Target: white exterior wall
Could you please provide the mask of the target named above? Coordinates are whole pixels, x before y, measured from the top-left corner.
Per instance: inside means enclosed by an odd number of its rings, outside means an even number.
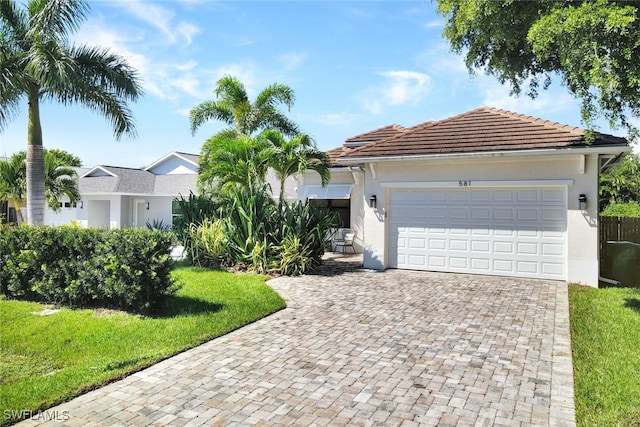
[[[272,168],[268,168],[266,176],[266,183],[270,186],[271,190],[272,198],[279,201],[280,193],[280,181]],[[294,176],[289,176],[285,181],[285,201],[293,201],[298,200],[297,195],[297,181]],[[308,172],[309,175],[314,172]]]
[[[154,220],[161,221],[166,225],[172,225],[172,202],[175,197],[173,196],[165,196],[161,197],[153,197],[149,198],[150,207],[148,211],[146,211],[147,215],[146,220],[153,222]]]
[[[383,269],[388,266],[386,250],[386,219],[388,192],[395,186],[400,186],[404,183],[441,182],[443,188],[456,186],[459,181],[469,181],[472,187],[476,181],[499,181],[506,185],[513,183],[523,185],[526,180],[529,186],[536,186],[536,180],[573,181],[566,186],[568,202],[567,211],[567,281],[597,286],[599,273],[598,258],[597,206],[598,196],[598,154],[586,155],[583,162],[580,154],[550,156],[490,157],[468,157],[464,159],[436,159],[429,161],[380,162],[375,165],[375,180],[369,167],[365,168],[365,182],[363,199],[376,194],[378,208],[374,210],[363,202],[364,214],[363,227],[366,231],[366,244],[364,248],[364,268]],[[588,201],[587,211],[579,211],[578,200],[579,194],[586,194]]]
[[[76,208],[72,207],[66,208],[64,206],[60,208],[57,212],[46,206],[45,211],[45,216],[44,221],[45,225],[55,226],[66,225],[71,225],[73,221],[77,219],[79,207],[79,202]],[[69,198],[67,196],[63,196],[60,200],[64,205],[65,202],[69,202]]]

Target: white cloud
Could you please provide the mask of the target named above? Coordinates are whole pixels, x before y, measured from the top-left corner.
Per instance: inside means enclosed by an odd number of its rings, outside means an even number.
[[[307,56],[306,53],[298,52],[290,52],[279,55],[278,59],[283,66],[286,71],[291,71],[297,68],[305,62]]]
[[[386,79],[384,84],[369,90],[369,94],[366,98],[364,102],[365,109],[372,114],[381,114],[385,106],[398,106],[408,104],[415,104],[421,101],[429,91],[430,88],[431,78],[426,74],[413,71],[399,70],[394,71],[390,71],[379,73]]]
[[[478,86],[484,94],[483,99],[484,105],[503,109],[524,114],[533,115],[544,115],[548,116],[569,111],[577,111],[579,108],[578,103],[575,98],[571,95],[563,87],[552,87],[547,90],[541,90],[536,98],[533,99],[524,93],[518,96],[510,95],[510,86],[501,84],[493,76],[478,75],[476,82]]]
[[[419,101],[425,95],[429,88],[430,78],[427,74],[409,71],[389,71],[381,74],[391,82],[383,92],[388,102],[392,105],[401,105],[407,103],[411,103]]]
[[[427,22],[423,24],[423,27],[427,29],[440,28],[444,28],[444,21],[440,19],[436,20],[432,20]]]
[[[135,17],[157,29],[162,33],[171,44],[177,43],[178,39],[177,35],[181,36],[186,45],[191,44],[194,35],[202,31],[196,25],[185,22],[174,23],[175,13],[169,9],[149,2],[142,2],[139,0],[120,0],[114,3],[123,8]]]

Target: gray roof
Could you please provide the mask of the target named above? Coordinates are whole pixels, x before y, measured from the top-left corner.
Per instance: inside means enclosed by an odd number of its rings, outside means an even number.
[[[154,193],[160,195],[179,195],[188,196],[191,191],[195,192],[197,179],[197,174],[172,174],[170,175],[157,175],[155,178],[155,184]]]
[[[78,176],[78,186],[81,194],[129,194],[152,195],[188,195],[190,191],[196,191],[197,176],[195,173],[181,174],[161,174],[157,175],[147,170],[142,169],[113,166],[100,165],[92,168],[74,168]],[[199,156],[193,154],[174,152],[178,155],[197,164]],[[90,171],[90,175],[86,176]]]
[[[179,152],[174,152],[177,154],[185,158],[186,159],[191,161],[196,164],[199,164],[199,155],[189,153]]]

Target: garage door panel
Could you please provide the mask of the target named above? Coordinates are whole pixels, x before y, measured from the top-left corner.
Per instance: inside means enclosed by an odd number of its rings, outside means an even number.
[[[452,239],[450,239],[449,242],[451,251],[467,251],[469,246],[469,244],[468,240]]]
[[[517,200],[523,202],[533,202],[538,201],[539,197],[539,195],[538,190],[518,190],[517,193]]]
[[[487,220],[491,218],[491,209],[488,207],[473,207],[475,208],[471,208],[471,219],[474,220]]]
[[[564,251],[564,245],[561,243],[543,243],[542,246],[542,255],[549,256],[562,256],[565,254]]]
[[[471,246],[471,251],[474,252],[489,252],[490,250],[490,242],[488,241],[473,241],[472,239]]]
[[[514,243],[512,242],[500,241],[495,241],[493,244],[493,251],[497,254],[514,254]]]
[[[488,274],[541,278],[566,279],[566,192],[564,188],[523,188],[477,189],[458,189],[394,190],[389,193],[389,267]]]
[[[467,269],[468,267],[468,258],[464,257],[451,257],[449,258],[450,264],[450,268],[455,269]]]

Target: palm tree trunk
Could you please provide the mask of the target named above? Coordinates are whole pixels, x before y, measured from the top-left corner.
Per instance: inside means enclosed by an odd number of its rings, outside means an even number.
[[[280,179],[280,192],[279,196],[280,202],[282,205],[285,201],[285,183],[286,177]]]
[[[28,141],[26,157],[26,169],[27,223],[34,225],[44,225],[45,189],[44,156],[43,152],[42,133],[39,110],[39,87],[34,87],[29,90],[28,117]]]
[[[13,203],[16,215],[16,219],[17,225],[21,225],[23,221],[22,210],[21,212],[20,205],[20,201],[15,199],[13,199]]]

